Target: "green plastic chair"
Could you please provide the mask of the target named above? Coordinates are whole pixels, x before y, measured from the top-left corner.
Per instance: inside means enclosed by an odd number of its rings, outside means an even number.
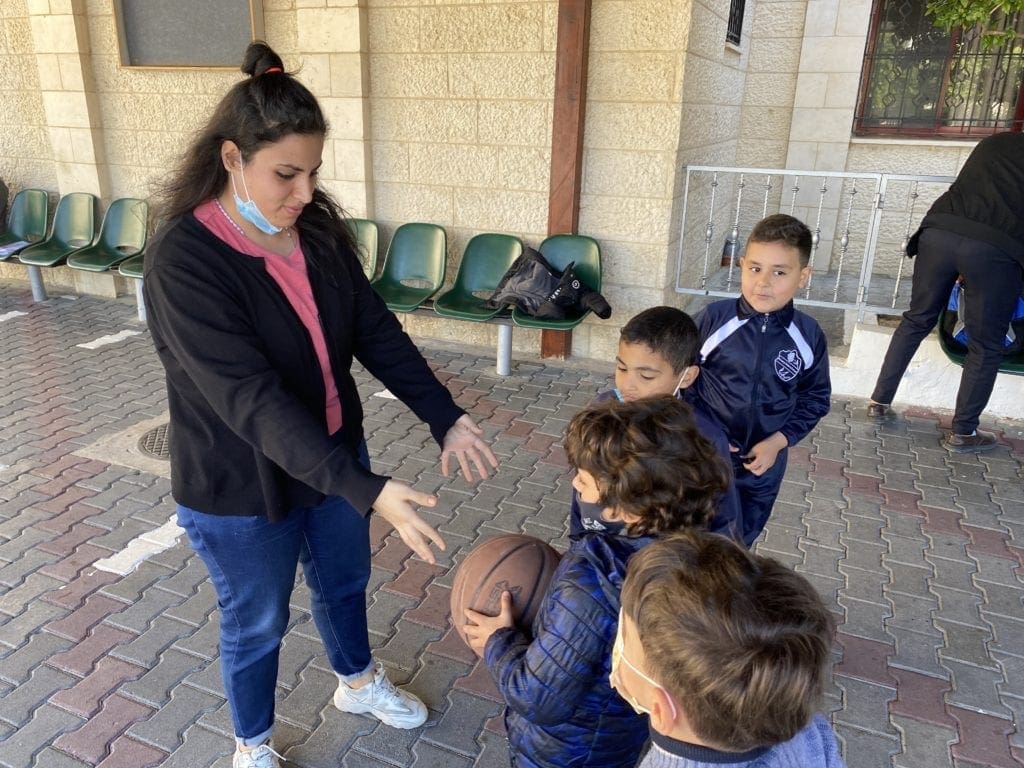
[[[538,249],[551,266],[560,271],[564,270],[570,263],[574,263],[574,270],[584,284],[596,291],[601,292],[601,261],[599,245],[594,239],[587,236],[570,234],[551,235],[542,242]],[[551,330],[570,330],[579,324],[590,310],[585,310],[581,315],[560,320],[550,320],[534,318],[515,308],[512,314],[513,320],[518,326]]]
[[[141,253],[145,247],[147,237],[148,205],[145,201],[134,198],[121,198],[113,201],[107,210],[102,222],[98,239],[94,244],[70,254],[67,258],[67,266],[86,271],[103,272],[108,270],[127,259]]]
[[[441,288],[445,276],[447,243],[445,230],[441,226],[424,223],[408,223],[400,226],[395,232],[389,245],[381,274],[371,284],[392,312],[412,312]]]
[[[491,319],[504,310],[504,306],[492,310],[482,303],[493,293],[504,274],[521,254],[523,249],[521,241],[515,236],[489,233],[474,236],[466,246],[454,285],[434,301],[433,308],[438,315],[457,319],[483,322]]]
[[[372,279],[375,274],[378,256],[378,225],[373,220],[358,218],[351,218],[346,221],[355,238],[357,247],[357,254],[367,278]]]
[[[137,307],[137,316],[140,322],[146,322],[146,311],[143,290],[143,280],[144,254],[140,253],[121,262],[117,265],[117,269],[120,275],[131,280],[134,285]]]
[[[22,241],[31,244],[41,241],[45,237],[48,214],[48,193],[43,189],[24,189],[17,193],[12,202],[7,231],[0,235],[0,249]],[[20,247],[0,252],[0,260],[6,259],[29,247],[25,245]]]
[[[947,313],[953,310],[943,309],[937,329],[940,347],[948,359],[962,368],[966,357],[966,348],[949,334],[943,321]],[[1011,375],[1024,375],[1024,352],[1004,357],[999,367],[999,372]]]
[[[46,240],[28,247],[19,253],[19,258],[22,263],[32,266],[43,267],[51,267],[61,265],[70,254],[89,245],[95,237],[95,216],[96,198],[93,194],[77,192],[65,195],[59,200],[50,234]]]

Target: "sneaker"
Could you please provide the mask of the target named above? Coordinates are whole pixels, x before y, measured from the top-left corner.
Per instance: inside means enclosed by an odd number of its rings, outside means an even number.
[[[278,759],[284,759],[270,745],[269,741],[249,751],[242,751],[236,748],[231,768],[281,768]]]
[[[391,727],[402,729],[417,728],[427,720],[427,708],[417,697],[399,689],[387,678],[379,662],[375,667],[374,679],[360,689],[353,689],[341,681],[334,697],[334,704],[340,711],[358,714],[370,714]]]
[[[973,435],[959,435],[951,432],[943,438],[942,445],[952,453],[974,453],[986,451],[995,448],[997,444],[997,438],[993,434],[976,430]]]
[[[889,421],[896,417],[891,405],[877,403],[873,402],[869,402],[867,409],[867,419],[878,422]]]

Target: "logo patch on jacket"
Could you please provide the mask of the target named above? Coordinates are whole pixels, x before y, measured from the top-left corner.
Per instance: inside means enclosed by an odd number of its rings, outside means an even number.
[[[780,351],[774,361],[774,367],[778,378],[785,382],[791,381],[800,373],[803,363],[798,351],[794,349],[785,349]]]

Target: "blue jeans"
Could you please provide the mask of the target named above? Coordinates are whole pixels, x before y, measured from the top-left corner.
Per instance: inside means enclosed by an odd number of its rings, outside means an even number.
[[[208,514],[177,505],[178,524],[186,531],[191,545],[206,565],[217,594],[220,613],[220,656],[222,675],[238,742],[247,746],[259,745],[271,735],[274,718],[274,707],[280,645],[289,621],[289,606],[297,565],[301,562],[311,594],[312,615],[325,646],[330,664],[342,680],[352,681],[372,669],[366,617],[365,589],[370,575],[369,522],[342,498],[331,496],[315,507],[293,509],[284,521],[272,524],[264,516],[229,516]]]

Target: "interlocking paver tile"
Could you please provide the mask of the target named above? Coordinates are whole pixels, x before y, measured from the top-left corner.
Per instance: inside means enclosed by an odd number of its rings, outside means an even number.
[[[194,627],[198,627],[205,623],[216,608],[216,595],[212,583],[208,580],[200,583],[196,591],[184,600],[181,599],[180,591],[171,591],[164,589],[163,581],[154,586],[154,590],[175,596],[173,600],[163,615]]]
[[[904,750],[893,758],[892,765],[896,768],[923,768],[927,766],[942,766],[951,765],[950,746],[957,738],[956,730],[909,718],[893,717],[893,723],[900,731],[904,745]]]
[[[510,768],[509,750],[507,740],[502,734],[496,734],[484,729],[478,740],[481,750],[474,764],[474,768]]]
[[[85,719],[96,712],[102,701],[125,681],[136,679],[145,672],[145,668],[112,658],[101,658],[88,674],[72,686],[55,694],[50,702]]]
[[[891,666],[912,671],[942,679],[950,677],[949,670],[939,664],[938,650],[944,646],[945,640],[943,635],[930,626],[928,633],[921,633],[895,627],[887,626],[885,631],[894,638],[896,651],[890,661]]]
[[[56,668],[83,678],[92,671],[98,660],[104,657],[113,650],[132,640],[136,635],[100,623],[93,629],[88,636],[64,652],[56,654],[49,658],[46,663]]]
[[[394,729],[380,723],[371,733],[356,738],[353,743],[352,751],[357,752],[390,765],[405,766],[409,765],[415,760],[411,748],[423,732],[419,729],[411,731]]]
[[[185,731],[183,741],[168,757],[161,765],[161,768],[208,768],[216,763],[219,758],[230,756],[234,751],[233,740],[200,727],[192,727]],[[225,761],[217,764],[230,768],[230,757]]]
[[[167,753],[174,751],[182,742],[182,734],[204,713],[221,705],[225,699],[183,686],[179,686],[172,691],[171,700],[152,713],[148,719],[135,723],[128,728],[127,735],[135,739],[157,747]]]
[[[470,768],[474,762],[463,754],[456,754],[449,750],[421,740],[413,748],[415,759],[410,768]]]
[[[900,741],[896,734],[881,734],[844,724],[836,724],[835,728],[848,768],[877,768],[891,765],[891,757],[900,750]]]
[[[988,647],[993,638],[992,632],[988,627],[982,628],[967,626],[953,622],[937,620],[935,624],[945,635],[944,647],[939,649],[940,659],[951,659],[975,666],[995,668],[996,664],[991,655]]]
[[[195,631],[192,627],[159,615],[149,627],[138,635],[133,631],[108,627],[109,631],[118,632],[127,638],[111,654],[129,662],[148,668],[155,664],[163,652],[178,640],[191,634]],[[102,624],[96,631],[106,627]]]
[[[896,733],[889,720],[888,704],[896,698],[896,690],[894,685],[882,685],[845,676],[836,673],[834,677],[837,685],[844,690],[843,698],[844,708],[834,714],[835,722],[882,734]]]
[[[19,614],[10,618],[5,614],[0,613],[0,647],[0,654],[9,649],[13,649],[24,645],[28,637],[40,627],[57,618],[67,614],[67,610],[39,601],[35,601],[28,606]]]
[[[886,660],[894,653],[894,643],[880,642],[850,635],[844,631],[836,633],[836,643],[843,649],[842,662],[834,668],[834,673],[883,685],[894,685],[895,681]]]
[[[171,690],[183,680],[197,671],[205,667],[207,663],[203,660],[177,651],[172,648],[161,654],[159,661],[139,678],[120,687],[120,692],[125,696],[154,708],[162,706],[169,700]]]
[[[324,709],[324,717],[322,721],[306,740],[296,744],[286,751],[288,759],[296,765],[306,768],[337,768],[340,758],[348,753],[352,759],[347,764],[354,767],[375,765],[375,761],[364,754],[350,752],[351,746],[357,737],[366,735],[379,725],[378,721],[366,716],[343,713],[332,707]]]
[[[1014,721],[951,706],[950,713],[959,723],[960,741],[951,746],[953,755],[959,759],[972,761],[980,765],[1002,768],[1017,768],[1020,764],[1010,753],[1008,736],[1016,730]]]
[[[1002,670],[996,664],[996,669],[981,668],[944,657],[940,659],[941,665],[949,670],[952,676],[952,689],[946,698],[948,703],[1001,718],[1010,718],[1013,714],[1000,698],[996,687],[1004,681]]]
[[[31,719],[32,714],[42,702],[48,701],[53,694],[74,685],[77,681],[73,676],[41,664],[32,670],[28,681],[3,692],[0,698],[0,720],[16,727],[23,725]]]
[[[115,739],[110,746],[110,754],[95,768],[154,768],[163,764],[167,755],[164,751],[140,742],[128,737],[123,736]]]
[[[883,643],[888,643],[890,639],[886,631],[887,624],[893,615],[893,609],[890,605],[864,601],[840,595],[836,599],[845,612],[845,620],[843,631],[851,635]]]
[[[55,734],[60,734],[81,724],[81,719],[43,703],[34,713],[30,722],[20,727],[10,736],[2,742],[3,748],[0,752],[0,765],[4,768],[24,768],[33,764],[33,756],[39,754],[54,740]],[[86,760],[85,765],[91,764]]]
[[[897,687],[897,699],[889,704],[890,715],[899,715],[944,727],[955,728],[957,724],[950,715],[945,704],[945,694],[952,688],[949,680],[933,677],[909,670],[892,667],[889,672],[895,678]]]
[[[309,666],[302,670],[298,684],[280,698],[276,710],[278,718],[282,718],[311,732],[319,723],[323,709],[329,706],[333,707],[332,698],[338,684],[338,680],[334,673],[313,666]]]
[[[96,593],[87,596],[82,605],[63,618],[50,623],[46,627],[47,631],[68,639],[78,641],[84,638],[94,626],[103,620],[114,616],[125,608],[125,604]]]
[[[69,648],[71,644],[69,640],[41,631],[36,631],[28,636],[26,642],[16,649],[0,654],[0,679],[14,684],[21,685],[27,681],[33,669],[39,664],[52,656]]]
[[[933,621],[939,620],[958,623],[974,627],[986,627],[980,616],[979,608],[982,603],[982,594],[975,592],[966,592],[959,589],[950,589],[939,586],[933,582],[930,589],[937,597],[939,601],[939,608],[932,614]],[[942,562],[936,559],[935,563]]]
[[[418,695],[429,708],[439,712],[445,710],[449,704],[446,695],[452,690],[456,680],[465,676],[471,671],[471,666],[460,661],[429,653],[425,653],[420,656],[420,665],[409,681],[406,687]]]
[[[97,764],[109,753],[111,743],[125,731],[129,725],[148,716],[152,709],[114,694],[104,700],[101,711],[89,719],[78,729],[63,734],[54,741],[55,746],[86,762]]]

